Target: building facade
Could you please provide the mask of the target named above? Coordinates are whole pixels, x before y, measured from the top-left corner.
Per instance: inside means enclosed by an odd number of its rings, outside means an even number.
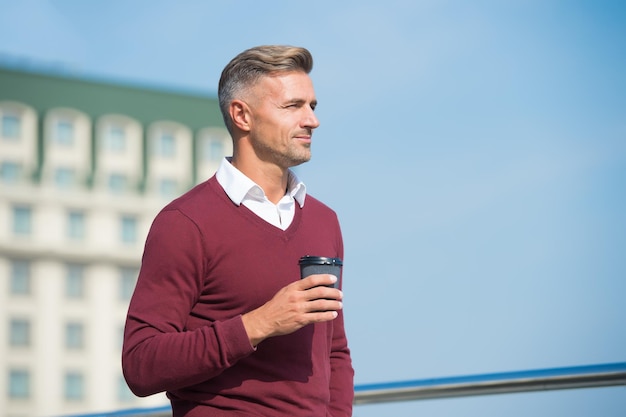
[[[224,127],[215,97],[48,74],[11,68],[0,68],[0,283],[0,331],[3,336],[0,346],[0,414],[10,417],[67,415],[162,405],[167,402],[163,394],[139,400],[128,390],[121,372],[120,357],[123,327],[129,300],[135,285],[145,238],[154,216],[169,200],[213,175],[223,157],[232,154],[232,142]]]

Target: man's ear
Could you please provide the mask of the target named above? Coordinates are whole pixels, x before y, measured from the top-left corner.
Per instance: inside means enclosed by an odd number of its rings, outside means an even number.
[[[240,100],[233,100],[230,104],[229,111],[233,125],[239,129],[246,132],[250,131],[251,127],[251,117],[250,110],[247,104]]]

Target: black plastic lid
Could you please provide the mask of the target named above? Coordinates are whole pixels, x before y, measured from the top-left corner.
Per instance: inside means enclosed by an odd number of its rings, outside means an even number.
[[[307,255],[300,258],[299,263],[301,265],[333,265],[342,266],[343,264],[341,258],[333,258]]]

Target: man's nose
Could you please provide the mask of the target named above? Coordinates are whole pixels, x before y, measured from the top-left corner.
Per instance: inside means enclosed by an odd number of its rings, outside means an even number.
[[[303,120],[303,127],[311,128],[313,129],[317,128],[320,124],[319,120],[315,114],[313,109],[309,108]]]

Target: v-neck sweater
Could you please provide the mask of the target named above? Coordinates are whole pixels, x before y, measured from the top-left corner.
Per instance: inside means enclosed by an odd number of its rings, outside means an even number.
[[[309,194],[305,207],[297,207],[292,224],[284,231],[261,219],[243,205],[233,204],[214,176],[168,205],[157,215],[148,234],[137,285],[130,304],[126,324],[122,357],[124,374],[131,389],[140,397],[166,391],[171,401],[174,417],[217,416],[301,417],[322,416],[350,416],[353,397],[353,372],[345,331],[342,311],[334,321],[308,325],[292,334],[266,339],[255,348],[250,345],[241,316],[270,300],[278,290],[299,278],[298,259],[305,255],[313,255],[343,258],[343,242],[336,213]]]

